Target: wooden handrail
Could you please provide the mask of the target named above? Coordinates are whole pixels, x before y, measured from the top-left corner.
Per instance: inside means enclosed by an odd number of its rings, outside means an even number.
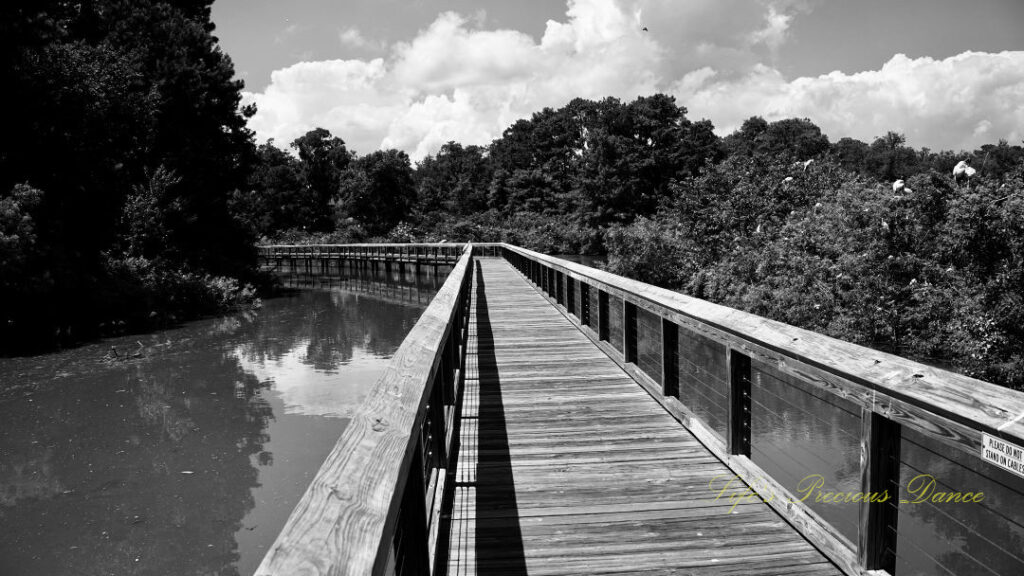
[[[453,410],[444,408],[455,399],[464,359],[473,248],[468,244],[448,278],[373,387],[311,483],[255,574],[262,576],[302,574],[387,574],[396,557],[411,555],[416,563],[426,562],[430,525],[429,510],[439,510],[436,486],[426,485],[444,481],[444,458],[450,447]],[[395,532],[405,527],[401,545],[415,549],[396,549]],[[435,471],[429,479],[421,473]]]
[[[955,449],[964,469],[981,475],[984,468],[1003,480],[993,483],[995,503],[1024,499],[1024,475],[981,466],[984,435],[1024,446],[1024,393],[826,336],[508,244],[501,245],[502,253],[587,335],[782,516],[848,574],[882,574],[895,571],[897,527],[900,493],[891,497],[898,501],[857,504],[856,534],[852,538],[824,518],[751,458],[751,443],[759,438],[752,430],[752,368],[784,375],[799,394],[811,389],[819,397],[834,396],[836,405],[859,407],[860,463],[860,493],[891,490],[900,485],[901,438],[923,438]],[[706,352],[678,349],[683,330],[693,339],[712,344],[721,356],[714,361],[724,374],[726,423],[713,426],[706,416],[686,405],[680,392],[682,363],[678,356],[688,352],[706,360]],[[638,358],[638,309],[661,321],[655,329],[647,319],[645,345],[661,352],[656,360]],[[993,521],[975,528],[982,540],[1000,537],[1000,512],[987,512]]]

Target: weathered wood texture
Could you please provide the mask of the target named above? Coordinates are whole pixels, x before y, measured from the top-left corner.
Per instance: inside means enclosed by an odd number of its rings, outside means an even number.
[[[410,501],[415,508],[425,505],[421,430],[426,420],[426,405],[441,396],[435,387],[450,385],[450,376],[438,371],[457,368],[444,360],[444,352],[450,344],[469,286],[464,283],[470,270],[471,255],[468,249],[374,386],[318,472],[256,572],[258,576],[368,574],[382,572],[389,559],[393,560],[392,543],[404,499],[408,514],[403,517],[401,536],[415,540],[406,544],[405,553],[426,547],[427,534],[422,509],[409,509]],[[405,491],[407,481],[419,494],[411,496]]]
[[[728,493],[716,500],[719,491],[734,475],[608,357],[503,260],[480,258],[474,289],[457,469],[448,553],[448,570],[451,575],[488,574],[836,574],[840,572],[770,508],[760,500],[746,501],[731,509]]]

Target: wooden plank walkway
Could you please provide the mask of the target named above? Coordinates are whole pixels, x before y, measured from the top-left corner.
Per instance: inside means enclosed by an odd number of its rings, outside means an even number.
[[[448,547],[449,575],[594,574],[840,574],[837,569],[763,502],[739,504],[730,514],[731,503],[714,489],[733,477],[731,472],[541,295],[503,259],[480,258],[476,270],[456,482]]]

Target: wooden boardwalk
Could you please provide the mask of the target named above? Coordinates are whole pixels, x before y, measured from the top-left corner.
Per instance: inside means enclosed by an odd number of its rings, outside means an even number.
[[[726,495],[716,500],[717,490],[734,475],[713,455],[541,295],[503,259],[481,258],[476,265],[457,472],[447,549],[450,575],[598,574],[840,574],[836,568],[760,499],[733,507]]]

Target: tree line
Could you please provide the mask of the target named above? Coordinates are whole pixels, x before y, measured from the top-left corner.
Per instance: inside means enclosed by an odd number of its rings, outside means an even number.
[[[337,135],[318,127],[290,142],[256,144],[245,123],[255,109],[240,106],[242,85],[213,34],[209,0],[92,0],[80,2],[18,0],[0,7],[0,70],[15,106],[0,153],[0,345],[6,353],[64,344],[114,330],[140,330],[201,314],[253,304],[269,285],[255,272],[255,242],[506,241],[550,253],[605,254],[611,271],[869,346],[936,363],[1007,385],[1024,386],[1024,294],[1024,148],[1004,141],[960,152],[915,149],[896,131],[865,142],[846,137],[833,142],[810,119],[748,119],[733,133],[719,138],[709,120],[693,120],[673,97],[659,93],[630,101],[577,99],[517,121],[484,147],[450,142],[415,164],[400,150],[378,150],[359,156]]]

